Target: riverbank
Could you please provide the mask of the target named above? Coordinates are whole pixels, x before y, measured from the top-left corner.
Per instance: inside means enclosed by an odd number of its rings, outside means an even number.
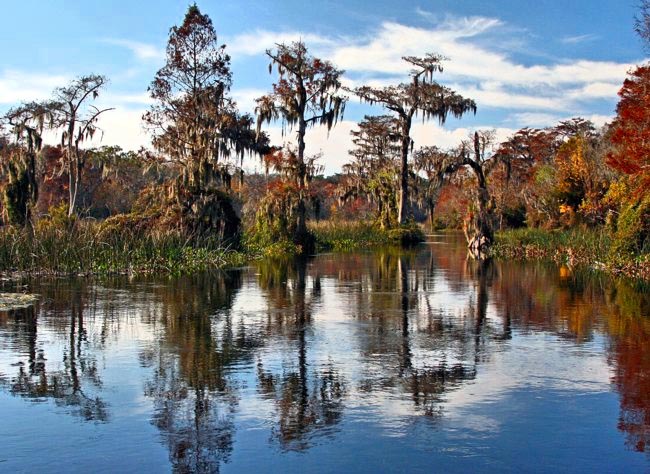
[[[187,274],[209,270],[240,266],[258,258],[297,255],[304,251],[298,246],[288,241],[276,241],[266,246],[253,245],[245,235],[238,247],[225,245],[216,238],[194,238],[174,230],[152,229],[118,221],[97,221],[91,220],[57,221],[45,220],[38,222],[34,228],[8,226],[0,228],[0,274],[6,277],[18,277],[26,275],[55,276],[103,275],[118,274],[138,275],[159,274]],[[316,251],[346,251],[412,243],[424,240],[424,234],[416,224],[392,230],[382,230],[366,222],[338,222],[324,221],[310,224],[310,230],[315,237]]]
[[[248,258],[243,252],[224,247],[214,239],[202,239],[194,242],[178,233],[139,230],[125,226],[119,228],[107,226],[104,222],[81,220],[64,225],[39,222],[34,228],[4,227],[0,229],[0,273],[6,277],[28,275],[55,276],[127,274],[174,274],[189,273],[244,264]]]
[[[615,275],[638,279],[650,280],[650,254],[636,255],[630,255],[612,252],[613,242],[611,237],[606,231],[582,230],[577,229],[549,231],[537,229],[518,229],[498,232],[496,236],[496,241],[491,251],[492,257],[500,259],[515,259],[520,260],[547,259],[563,265],[588,267]]]

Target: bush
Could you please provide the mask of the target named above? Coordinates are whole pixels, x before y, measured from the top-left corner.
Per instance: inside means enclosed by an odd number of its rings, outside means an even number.
[[[614,261],[644,254],[650,253],[650,196],[641,200],[623,207],[616,222],[616,229],[613,236],[612,246],[610,252],[610,258]]]

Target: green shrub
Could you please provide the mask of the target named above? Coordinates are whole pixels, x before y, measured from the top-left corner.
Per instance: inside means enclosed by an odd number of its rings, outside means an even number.
[[[646,198],[623,207],[616,222],[616,229],[613,236],[613,240],[610,252],[610,259],[616,261],[634,256],[638,256],[650,253],[650,196]]]

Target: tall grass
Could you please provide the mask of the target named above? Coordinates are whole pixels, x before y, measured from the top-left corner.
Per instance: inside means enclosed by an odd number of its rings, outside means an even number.
[[[604,229],[576,229],[547,231],[538,229],[523,229],[511,230],[497,233],[496,242],[491,251],[493,256],[498,258],[517,259],[551,259],[559,263],[574,266],[585,266],[633,278],[650,279],[650,254],[623,255],[613,251],[614,240],[609,232]]]
[[[347,251],[380,246],[413,243],[424,241],[424,235],[421,229],[415,224],[406,225],[396,229],[384,230],[369,222],[328,221],[310,222],[310,231],[315,235],[317,246],[319,250]]]
[[[223,248],[217,240],[203,239],[199,242],[192,241],[175,232],[149,232],[122,226],[109,227],[104,224],[88,220],[68,221],[70,222],[41,221],[33,228],[6,227],[0,228],[0,271],[67,275],[99,273],[184,273],[242,263],[246,259],[242,254]]]
[[[571,258],[591,262],[606,260],[611,243],[611,238],[607,232],[585,229],[579,229],[548,231],[539,229],[517,229],[497,233],[496,243],[493,249],[494,254],[510,257],[522,257],[539,256]]]

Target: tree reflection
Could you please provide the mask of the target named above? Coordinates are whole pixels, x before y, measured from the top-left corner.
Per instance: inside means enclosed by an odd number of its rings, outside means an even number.
[[[160,337],[153,346],[141,354],[142,364],[155,370],[153,376],[145,385],[145,395],[154,401],[154,416],[152,422],[159,430],[169,450],[171,463],[175,472],[219,472],[220,464],[227,461],[233,448],[234,423],[233,414],[238,402],[237,389],[231,383],[228,372],[230,367],[245,360],[250,360],[252,351],[258,346],[258,341],[246,337],[245,331],[234,328],[230,310],[235,295],[241,286],[241,272],[231,272],[227,274],[203,275],[177,280],[158,291],[162,306],[158,314],[149,319],[160,331]]]
[[[493,272],[489,262],[469,262],[478,276],[476,293],[468,301],[468,305],[460,316],[451,313],[435,300],[435,274],[438,266],[430,253],[393,249],[379,252],[371,263],[368,279],[361,281],[362,286],[357,295],[357,318],[373,323],[369,329],[360,334],[360,344],[367,363],[367,376],[360,382],[360,389],[366,393],[398,389],[411,398],[416,411],[428,416],[441,415],[445,395],[458,388],[464,383],[475,378],[486,332],[484,324],[487,301],[487,288]],[[465,281],[463,291],[471,283],[470,279]]]
[[[13,395],[34,399],[52,399],[55,403],[87,421],[104,422],[108,421],[109,415],[107,404],[99,395],[102,385],[95,352],[87,335],[84,316],[87,309],[87,295],[84,288],[79,286],[69,293],[66,310],[59,314],[55,311],[50,321],[61,330],[60,335],[67,334],[65,340],[61,341],[62,361],[59,365],[47,363],[56,360],[56,346],[46,352],[45,346],[39,343],[38,333],[39,323],[39,315],[42,311],[39,305],[11,311],[7,315],[16,331],[13,337],[14,345],[19,353],[26,354],[27,361],[21,361],[15,364],[18,368],[18,374],[5,380],[4,384]],[[56,296],[57,290],[55,286],[52,292],[45,295]],[[65,329],[65,320],[69,323]]]
[[[608,320],[608,331],[611,339],[610,360],[614,368],[613,381],[619,391],[621,408],[618,426],[626,435],[626,445],[636,451],[650,453],[650,293],[632,288],[630,284],[620,281],[615,287],[612,298],[615,303],[614,310],[610,312]]]
[[[313,435],[327,433],[340,421],[343,412],[346,389],[344,381],[333,363],[311,370],[308,361],[308,345],[307,334],[311,329],[312,306],[318,303],[321,292],[320,274],[311,277],[311,292],[307,296],[307,260],[300,259],[293,261],[279,261],[260,264],[259,285],[266,293],[269,306],[268,335],[279,332],[288,336],[294,347],[296,364],[283,364],[281,373],[266,367],[260,358],[257,369],[259,392],[266,398],[274,401],[277,411],[278,421],[274,434],[284,450],[304,450],[310,447]]]

